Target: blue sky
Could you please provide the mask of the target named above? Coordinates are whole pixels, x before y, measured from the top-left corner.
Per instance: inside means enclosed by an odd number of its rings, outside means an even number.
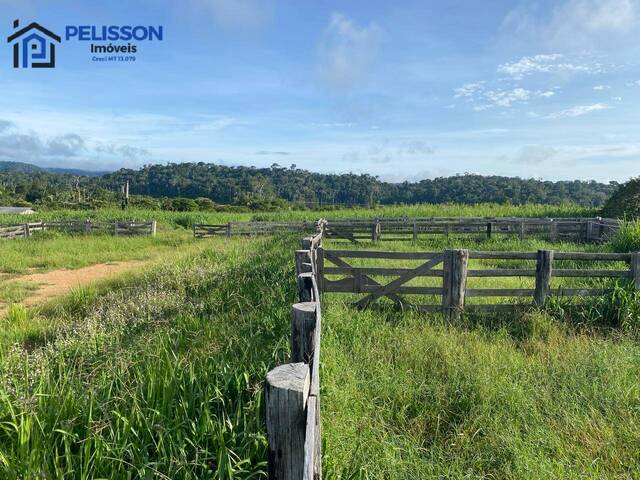
[[[93,63],[87,42],[63,41],[58,48],[56,69],[13,69],[11,47],[3,40],[0,53],[0,160],[26,161],[46,166],[64,166],[101,170],[155,163],[194,161],[261,166],[293,164],[313,171],[370,173],[392,181],[411,181],[466,172],[552,179],[624,180],[640,174],[640,0],[563,0],[534,2],[453,0],[444,2],[195,0],[167,1],[78,1],[0,0],[0,31],[6,39],[13,31],[13,19],[20,19],[22,26],[35,20],[62,36],[66,25],[163,25],[164,42],[140,42],[134,63]]]

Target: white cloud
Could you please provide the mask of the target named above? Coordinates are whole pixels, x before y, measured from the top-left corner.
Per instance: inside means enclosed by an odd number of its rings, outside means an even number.
[[[149,155],[148,151],[144,149],[125,144],[104,143],[99,141],[93,141],[75,133],[68,133],[61,135],[45,136],[33,131],[24,131],[11,122],[0,120],[0,160],[34,163],[41,166],[61,166],[86,168],[88,159],[114,164],[121,164],[123,160],[136,162]]]
[[[474,111],[482,111],[493,108],[509,108],[515,105],[528,103],[530,100],[540,98],[549,98],[555,95],[554,90],[536,90],[534,91],[519,87],[511,89],[500,89],[502,88],[488,89],[484,86],[486,82],[477,82],[463,85],[463,86],[454,90],[454,98],[461,98],[473,104]]]
[[[638,80],[633,82],[629,82],[625,85],[629,87],[640,86],[640,80]]]
[[[516,80],[520,80],[529,75],[536,73],[586,73],[588,74],[601,73],[606,69],[600,63],[594,62],[578,62],[567,60],[565,55],[555,53],[553,54],[540,54],[532,56],[526,56],[521,58],[517,61],[510,63],[506,63],[499,65],[497,69],[498,73],[506,74]]]
[[[638,32],[639,0],[566,0],[556,3],[549,15],[543,15],[533,4],[521,4],[506,15],[502,26],[505,33],[513,35],[525,40],[532,39],[545,45],[566,49],[573,48],[581,50],[592,47],[597,48],[619,46],[626,41],[637,41],[634,35]]]
[[[602,103],[595,103],[597,104],[575,106],[547,116],[546,118],[553,119],[571,117],[576,117],[588,114],[592,112],[599,111],[611,108],[609,105]]]
[[[611,87],[608,85],[597,85],[593,87],[593,90],[598,91],[602,91],[606,89],[610,89]]]
[[[217,24],[228,30],[243,30],[252,29],[260,26],[266,22],[270,15],[265,2],[261,2],[257,0],[198,0],[199,4],[208,10],[212,15]]]
[[[476,93],[484,88],[485,81],[479,81],[481,82],[468,83],[454,90],[454,98],[473,97]]]
[[[374,22],[362,28],[340,13],[334,13],[325,31],[319,48],[320,58],[320,74],[324,81],[331,87],[341,89],[350,89],[366,83],[372,66],[375,60],[383,31]]]

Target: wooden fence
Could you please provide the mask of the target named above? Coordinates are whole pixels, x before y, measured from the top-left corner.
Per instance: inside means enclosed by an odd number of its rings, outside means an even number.
[[[314,236],[303,239],[303,249],[296,252],[296,268],[299,303],[293,304],[291,327],[291,363],[280,365],[267,373],[265,391],[266,419],[268,445],[269,478],[281,480],[319,480],[321,476],[321,441],[319,371],[321,330],[321,309],[318,285],[318,255],[322,240],[322,229]]]
[[[496,297],[511,298],[532,297],[533,304],[541,305],[552,295],[564,297],[606,295],[610,290],[603,288],[551,288],[551,278],[577,277],[592,278],[621,278],[631,280],[636,288],[640,288],[640,253],[576,253],[541,250],[537,252],[489,252],[462,250],[448,250],[441,252],[396,252],[349,250],[325,250],[320,248],[317,254],[318,262],[317,268],[320,292],[335,293],[366,294],[355,305],[364,309],[380,297],[387,297],[402,308],[413,308],[424,311],[441,311],[448,315],[455,315],[466,309],[497,310],[514,308],[518,304],[466,304],[466,298]],[[468,278],[475,277],[535,277],[535,288],[468,288]],[[536,262],[534,268],[509,268],[469,269],[469,259],[506,261],[511,260]],[[368,267],[352,266],[353,259],[420,261],[417,267]],[[587,262],[625,262],[625,269],[583,268]],[[441,302],[415,305],[406,299],[406,295],[439,296]],[[438,278],[436,286],[407,285],[410,281],[422,277],[434,277]],[[561,261],[577,263],[580,268],[553,268]],[[388,283],[383,284],[371,277],[396,277]],[[342,275],[341,279],[329,278]]]
[[[284,232],[313,233],[316,229],[317,221],[306,221],[284,222],[266,222],[261,221],[241,222],[229,222],[225,224],[193,224],[193,234],[195,238],[206,238],[214,236],[250,236],[267,235]]]
[[[141,235],[155,235],[157,228],[157,221],[139,222],[112,222],[92,221],[88,220],[82,221],[71,221],[64,221],[37,222],[5,226],[0,224],[0,239],[28,238],[36,232],[45,231],[58,231],[68,233],[74,233],[93,234],[97,233],[104,234],[132,236]]]
[[[531,236],[548,238],[552,242],[565,240],[598,243],[608,240],[619,228],[619,220],[602,218],[517,218],[507,217],[485,218],[458,218],[442,217],[440,218],[396,218],[374,219],[324,220],[325,238],[348,240],[353,243],[358,243],[364,240],[377,241],[416,241],[427,236],[438,235],[481,235],[490,238],[496,235],[512,235],[523,239]],[[266,235],[281,232],[312,232],[318,222],[303,221],[287,222],[231,222],[224,224],[197,224],[192,227],[195,239],[221,235],[225,236],[246,235]]]
[[[489,238],[496,235],[511,235],[523,239],[527,237],[544,237],[553,242],[565,240],[597,243],[606,241],[619,229],[619,223],[616,219],[593,218],[509,218],[505,217],[487,218],[436,218],[357,220],[327,221],[326,237],[347,240],[353,243],[358,243],[364,240],[379,241],[416,241],[422,237],[436,235],[480,235]]]

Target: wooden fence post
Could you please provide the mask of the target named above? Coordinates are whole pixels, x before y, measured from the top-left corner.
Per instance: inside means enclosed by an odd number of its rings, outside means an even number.
[[[117,236],[118,234],[118,223],[116,220],[114,223],[114,236]]]
[[[635,252],[631,254],[631,273],[635,289],[640,289],[640,252]]]
[[[585,233],[585,237],[584,239],[585,243],[589,243],[591,241],[593,234],[593,222],[589,219],[586,223]]]
[[[447,317],[452,318],[458,318],[464,309],[468,262],[469,255],[468,250],[445,250],[443,265],[443,288],[442,303],[444,311]]]
[[[291,363],[301,362],[310,363],[314,349],[314,339],[316,327],[316,302],[303,302],[292,305],[291,342]]]
[[[490,222],[487,223],[487,228],[486,233],[487,239],[491,239],[492,235],[492,223]]]
[[[378,241],[380,233],[380,224],[379,220],[376,220],[374,224],[372,226],[372,241]]]
[[[30,227],[28,223],[27,223],[25,224],[24,225],[24,237],[26,238],[30,237]]]
[[[324,288],[324,250],[321,246],[316,249],[316,277],[317,285],[319,293],[322,293]],[[321,299],[316,299],[319,301]]]
[[[413,242],[415,243],[417,240],[417,222],[414,221],[413,224]]]
[[[231,237],[232,235],[232,226],[231,222],[228,222],[226,228],[226,235],[227,237]]]
[[[534,295],[534,302],[536,306],[543,306],[550,293],[550,285],[552,273],[553,258],[554,254],[553,250],[538,250],[536,268],[536,279]]]
[[[555,244],[558,240],[558,224],[553,218],[550,225],[550,241]]]
[[[524,240],[525,236],[525,222],[523,221],[521,221],[519,225],[519,236],[521,241]]]
[[[158,221],[154,220],[152,221],[151,222],[151,230],[150,232],[151,236],[155,236],[157,231],[157,222]]]
[[[268,460],[269,480],[299,480],[303,478],[304,464],[304,453],[306,414],[305,409],[309,393],[310,379],[310,370],[308,365],[304,363],[293,363],[279,366],[268,372],[265,389],[266,423],[268,439]]]

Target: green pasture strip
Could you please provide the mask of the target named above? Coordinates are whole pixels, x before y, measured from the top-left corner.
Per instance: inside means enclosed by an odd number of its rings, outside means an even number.
[[[62,268],[78,268],[98,263],[131,260],[150,260],[164,253],[170,253],[193,241],[186,231],[170,230],[154,236],[124,236],[69,234],[45,232],[26,239],[19,239],[7,241],[0,241],[0,273],[20,274],[38,272]]]
[[[640,346],[627,336],[579,335],[541,312],[534,312],[496,316],[492,320],[446,324],[440,317],[380,310],[357,311],[336,296],[326,300],[323,308],[322,373],[322,413],[325,448],[323,467],[325,478],[405,479],[460,478],[531,479],[565,478],[578,479],[634,478],[640,468],[640,386],[637,380],[640,370]]]
[[[27,330],[33,322],[55,322],[56,329],[4,345],[0,352],[0,478],[132,479],[136,478],[183,479],[266,478],[266,444],[263,415],[263,383],[267,370],[287,358],[290,308],[295,299],[292,251],[300,240],[292,238],[274,238],[247,240],[225,238],[202,241],[207,247],[193,255],[112,284],[110,290],[80,290],[40,314],[42,319],[29,317],[35,313],[17,310],[5,320]]]
[[[189,228],[194,224],[201,223],[218,224],[233,221],[252,221],[268,220],[275,221],[316,220],[320,218],[338,219],[400,217],[441,217],[445,216],[476,217],[510,216],[519,217],[593,217],[599,214],[597,209],[577,206],[572,204],[552,205],[521,205],[481,204],[476,205],[458,204],[418,204],[412,205],[379,206],[372,208],[359,207],[335,209],[330,208],[314,210],[283,210],[272,212],[239,213],[235,212],[177,212],[131,208],[125,211],[113,208],[93,210],[53,210],[39,211],[35,214],[27,216],[17,215],[0,215],[0,224],[21,224],[26,222],[64,220],[82,220],[86,219],[106,221],[117,221],[134,220],[139,221],[158,220],[158,230],[168,227],[178,227]]]

